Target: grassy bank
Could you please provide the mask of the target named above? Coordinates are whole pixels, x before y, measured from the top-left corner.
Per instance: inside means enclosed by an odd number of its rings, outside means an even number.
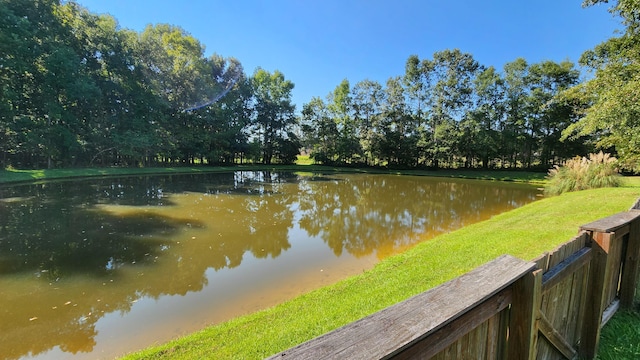
[[[177,167],[155,168],[116,168],[83,168],[61,169],[49,169],[27,170],[10,169],[0,170],[0,183],[34,182],[64,179],[105,177],[116,176],[126,176],[145,175],[168,174],[203,173],[232,171],[236,167]]]
[[[521,182],[544,183],[546,174],[537,172],[513,171],[456,170],[398,170],[378,168],[346,168],[316,165],[306,165],[243,165],[223,167],[219,166],[170,167],[154,168],[92,168],[23,170],[11,169],[0,170],[0,183],[12,183],[45,181],[65,179],[96,177],[123,176],[204,173],[226,172],[236,170],[275,171],[301,171],[318,172],[333,171],[353,173],[377,173],[405,175],[432,176]]]
[[[523,259],[530,260],[568,240],[576,234],[580,225],[628,209],[640,195],[640,182],[635,178],[630,185],[622,188],[589,190],[544,199],[526,206],[425,242],[404,253],[384,260],[371,270],[333,285],[312,292],[272,308],[211,327],[172,342],[129,355],[126,359],[185,359],[200,358],[223,359],[259,359],[288,348],[417,294],[462,274],[502,254],[510,254]]]

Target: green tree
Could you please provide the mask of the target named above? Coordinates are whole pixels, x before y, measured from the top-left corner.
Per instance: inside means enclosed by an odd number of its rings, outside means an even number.
[[[86,114],[87,105],[92,105],[99,93],[95,84],[89,76],[87,66],[78,50],[77,40],[69,23],[66,9],[72,5],[62,6],[55,0],[18,1],[0,1],[0,27],[1,39],[0,76],[3,80],[0,110],[2,135],[11,147],[5,148],[3,158],[7,161],[7,153],[11,153],[17,162],[49,167],[74,163],[74,155],[81,151],[86,127],[81,116]]]
[[[414,124],[416,131],[416,151],[414,155],[416,159],[416,164],[419,164],[421,159],[426,159],[426,153],[432,144],[433,134],[429,130],[429,125],[427,121],[429,110],[428,106],[431,100],[431,92],[434,86],[433,81],[433,63],[428,60],[420,60],[417,55],[411,55],[408,59],[405,65],[405,74],[403,80],[406,89],[408,110],[413,118]]]
[[[337,125],[330,115],[326,105],[323,100],[317,97],[313,97],[309,103],[303,105],[302,116],[302,130],[305,136],[305,146],[310,149],[312,158],[316,161],[326,164],[331,164],[337,159],[337,155],[336,151],[337,147],[338,132]]]
[[[382,104],[385,98],[385,94],[382,87],[378,82],[369,80],[364,80],[357,83],[352,89],[353,101],[352,105],[354,110],[355,121],[358,127],[359,142],[367,165],[375,163],[374,155],[376,147],[380,140],[379,124],[380,122]]]
[[[85,114],[76,116],[87,119],[88,132],[85,138],[85,163],[106,165],[115,164],[126,164],[135,165],[144,163],[148,164],[159,150],[159,137],[158,126],[167,109],[149,86],[145,86],[146,77],[138,55],[138,34],[132,31],[120,29],[115,19],[107,15],[95,15],[69,1],[66,6],[68,11],[68,24],[72,22],[80,53],[89,70],[89,74],[98,88],[100,95],[98,104],[85,104]]]
[[[501,167],[517,167],[519,158],[522,154],[521,149],[524,149],[526,138],[525,132],[526,118],[526,98],[528,91],[527,79],[529,66],[525,59],[519,58],[504,65],[504,71],[505,91],[506,101],[505,106],[506,116],[504,120],[500,125],[500,142],[501,146],[499,150],[501,157]]]
[[[210,163],[229,163],[235,161],[235,157],[239,157],[241,162],[248,150],[248,134],[247,130],[251,122],[251,105],[253,96],[250,81],[245,75],[239,62],[235,59],[226,59],[217,56],[213,57],[219,68],[227,69],[220,75],[227,87],[230,79],[224,80],[225,76],[239,76],[230,91],[212,106],[207,107],[208,116],[206,132],[209,136],[209,149],[206,155]]]
[[[586,155],[586,149],[581,145],[584,141],[560,141],[562,131],[568,127],[575,119],[573,108],[565,102],[555,100],[558,93],[578,84],[580,72],[574,68],[574,64],[568,61],[558,63],[551,61],[546,61],[530,65],[528,81],[530,91],[527,99],[528,103],[527,128],[530,133],[530,142],[527,146],[527,167],[531,166],[534,161],[539,162],[544,168],[577,155]]]
[[[386,92],[383,115],[381,122],[381,139],[379,143],[379,156],[386,159],[390,165],[410,166],[415,164],[416,139],[413,119],[407,108],[405,89],[402,85],[402,81],[400,77],[396,77],[388,79],[385,91]]]
[[[165,24],[150,26],[140,33],[120,28],[112,16],[93,14],[73,1],[43,0],[0,0],[0,160],[0,164],[28,167],[90,165],[147,165],[159,160],[190,162],[207,159],[213,163],[233,161],[234,155],[246,153],[248,137],[247,124],[251,114],[253,91],[238,61],[217,56],[203,58],[204,47],[194,38],[181,28]],[[212,97],[232,92],[218,101],[209,101]],[[186,111],[206,102],[201,111]]]
[[[31,48],[34,44],[33,37],[36,30],[29,19],[25,14],[29,5],[33,5],[34,1],[12,2],[1,0],[0,5],[0,55],[0,106],[0,150],[2,154],[0,161],[3,166],[9,165],[10,158],[15,158],[19,152],[24,151],[18,137],[20,130],[18,123],[24,119],[27,124],[30,118],[30,114],[26,113],[29,108],[28,100],[23,96],[25,91],[30,89],[30,74],[36,70],[32,68],[33,52],[36,48]]]
[[[360,157],[362,153],[358,139],[358,128],[353,111],[353,102],[349,80],[344,79],[334,90],[328,97],[327,108],[329,109],[331,116],[335,122],[338,132],[337,148],[336,151],[338,157],[337,162],[351,162]]]
[[[154,26],[150,25],[140,34],[138,55],[145,77],[150,84],[150,89],[155,96],[162,100],[166,115],[160,119],[159,126],[166,131],[165,148],[165,156],[169,158],[177,158],[184,163],[193,163],[195,158],[202,157],[201,151],[206,148],[206,135],[202,130],[205,124],[201,117],[185,111],[201,101],[202,95],[207,93],[213,78],[212,70],[203,56],[204,48],[199,41],[182,29],[178,27],[166,24],[159,24]]]
[[[473,81],[479,68],[478,63],[471,54],[463,53],[458,49],[435,52],[432,62],[431,68],[434,73],[434,82],[430,98],[431,114],[430,112],[432,135],[433,135],[431,151],[432,164],[435,168],[439,167],[441,161],[451,160],[457,144],[455,133],[458,123],[472,106]]]
[[[612,1],[610,11],[620,18],[625,30],[621,36],[612,38],[607,41],[584,53],[579,62],[589,67],[594,71],[594,76],[589,80],[571,89],[563,94],[563,98],[574,102],[588,104],[580,119],[565,130],[563,134],[564,138],[575,138],[585,135],[595,135],[598,147],[602,149],[614,149],[618,158],[628,169],[640,171],[640,16],[640,3],[636,0]],[[602,0],[585,0],[582,5],[588,6],[598,3],[609,3]]]
[[[256,131],[255,136],[259,139],[261,146],[262,162],[269,165],[274,159],[275,154],[281,160],[290,161],[299,151],[299,141],[294,135],[293,130],[296,120],[294,113],[295,107],[291,102],[291,92],[294,87],[292,82],[285,79],[284,74],[276,70],[273,74],[263,69],[258,68],[252,78],[252,83],[255,100],[255,118],[254,122]]]
[[[499,155],[499,126],[504,121],[505,111],[505,97],[504,80],[494,67],[490,67],[481,71],[474,80],[475,106],[461,122],[462,137],[460,149],[467,162],[466,167],[473,166],[473,161],[479,159],[483,168],[488,168],[492,160]]]

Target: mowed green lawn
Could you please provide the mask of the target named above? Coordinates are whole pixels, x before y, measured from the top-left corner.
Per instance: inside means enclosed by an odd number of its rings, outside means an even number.
[[[493,218],[438,237],[420,244],[406,252],[384,260],[371,270],[324,288],[309,293],[269,309],[213,326],[171,342],[128,355],[125,359],[261,359],[315,337],[443,283],[503,254],[509,254],[526,260],[530,260],[572,238],[578,231],[579,226],[630,208],[640,196],[640,178],[627,178],[625,187],[581,191],[543,199]],[[617,338],[603,338],[602,348],[606,349],[609,345],[617,349],[626,344],[612,344]],[[640,340],[635,330],[636,338],[623,338],[637,348]],[[600,358],[615,358],[609,355],[603,351]],[[615,324],[621,316],[616,315],[610,324]],[[621,351],[616,359],[625,358]]]

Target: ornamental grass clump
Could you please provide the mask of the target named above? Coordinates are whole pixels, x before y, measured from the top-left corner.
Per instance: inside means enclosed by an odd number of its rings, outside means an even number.
[[[545,195],[557,195],[566,192],[605,187],[617,187],[621,185],[622,179],[618,172],[617,163],[617,159],[609,154],[601,152],[597,154],[590,154],[589,158],[577,156],[567,161],[563,167],[555,166],[548,173],[548,182],[545,188]]]

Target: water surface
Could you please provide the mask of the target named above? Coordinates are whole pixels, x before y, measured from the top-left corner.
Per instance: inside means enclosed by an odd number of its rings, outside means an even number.
[[[410,176],[239,171],[221,174],[113,178],[96,180],[54,182],[0,188],[0,359],[82,359],[111,358],[203,328],[208,325],[274,305],[299,294],[371,268],[376,262],[426,239],[534,201],[538,190],[529,185]]]

